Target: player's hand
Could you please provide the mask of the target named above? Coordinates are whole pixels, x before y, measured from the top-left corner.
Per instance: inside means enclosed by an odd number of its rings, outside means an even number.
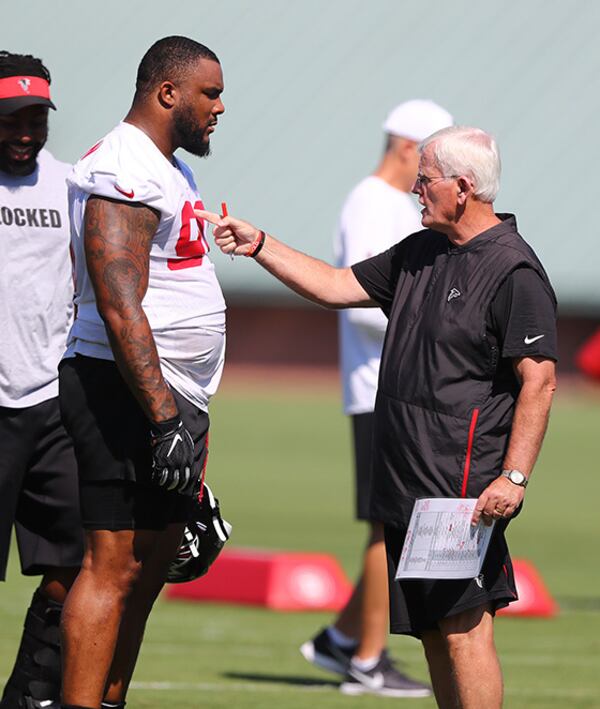
[[[504,476],[501,476],[491,482],[478,498],[472,520],[472,525],[477,525],[481,518],[485,525],[489,526],[496,520],[511,518],[523,500],[525,489],[513,483]]]
[[[213,234],[216,243],[223,253],[231,255],[245,255],[249,253],[252,245],[260,235],[261,231],[252,225],[241,220],[228,216],[221,216],[215,213],[204,210],[195,209],[195,213],[196,217],[207,221],[214,225]]]
[[[151,424],[152,466],[152,482],[157,486],[176,491],[181,494],[193,495],[197,487],[199,477],[193,473],[194,453],[194,443],[192,437],[182,422],[181,418],[177,416],[169,421]]]

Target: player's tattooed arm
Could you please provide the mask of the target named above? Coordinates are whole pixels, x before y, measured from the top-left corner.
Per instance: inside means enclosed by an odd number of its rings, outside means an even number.
[[[88,270],[95,293],[98,310],[105,324],[117,365],[122,375],[147,416],[154,421],[162,421],[176,416],[178,412],[173,396],[162,376],[155,342],[147,319],[142,307],[142,302],[148,286],[150,245],[159,223],[159,214],[154,210],[138,203],[125,203],[91,195],[86,204],[84,224],[84,244]]]

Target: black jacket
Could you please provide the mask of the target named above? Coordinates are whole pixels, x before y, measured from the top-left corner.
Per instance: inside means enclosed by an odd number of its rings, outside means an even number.
[[[503,222],[469,241],[464,247],[453,247],[445,235],[429,230],[412,235],[388,251],[353,267],[354,274],[372,298],[380,303],[389,318],[382,359],[375,413],[375,435],[371,518],[402,527],[408,523],[415,497],[477,497],[500,472],[507,445],[519,386],[515,376],[496,378],[499,358],[498,349],[487,337],[486,316],[491,302],[500,285],[514,269],[527,267],[535,269],[551,290],[546,274],[536,255],[517,232],[514,217],[503,214]]]

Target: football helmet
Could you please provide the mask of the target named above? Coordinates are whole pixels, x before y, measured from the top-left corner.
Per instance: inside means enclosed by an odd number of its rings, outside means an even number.
[[[182,583],[191,581],[204,575],[218,555],[231,534],[232,525],[221,518],[218,499],[214,496],[209,486],[205,482],[201,500],[194,500],[190,517],[185,527],[182,540],[176,556],[168,569],[166,581],[170,583]]]

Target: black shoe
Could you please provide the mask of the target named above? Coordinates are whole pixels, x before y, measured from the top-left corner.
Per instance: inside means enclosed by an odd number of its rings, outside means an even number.
[[[349,695],[374,694],[389,697],[426,697],[431,695],[431,689],[428,685],[412,679],[401,673],[393,664],[385,650],[384,650],[376,666],[368,671],[361,671],[352,662],[349,668],[344,681],[340,687],[341,692]]]
[[[350,661],[356,649],[357,645],[346,648],[341,647],[332,641],[326,628],[309,641],[307,641],[300,647],[300,651],[306,660],[323,669],[344,676],[347,674],[350,666]]]

